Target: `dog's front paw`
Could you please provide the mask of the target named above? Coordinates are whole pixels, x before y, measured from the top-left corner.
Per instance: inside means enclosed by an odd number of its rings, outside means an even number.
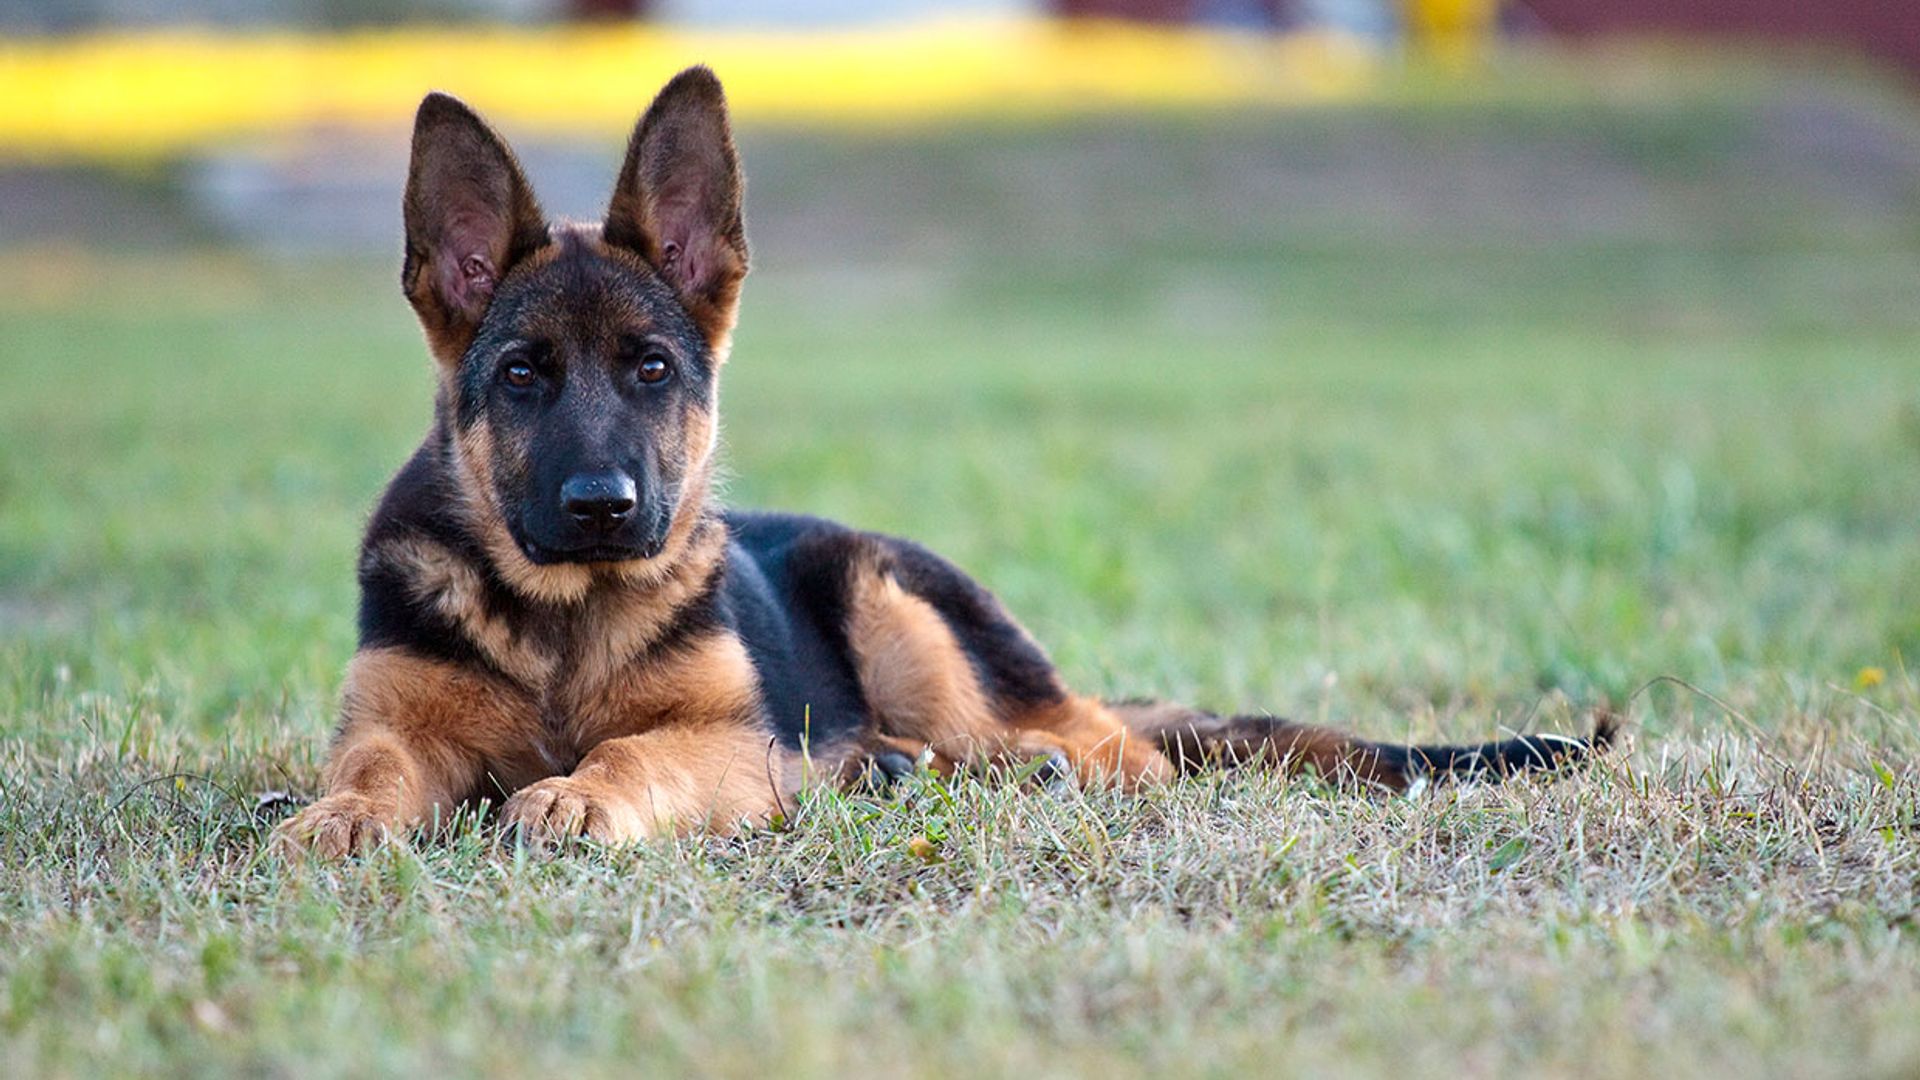
[[[354,792],[341,792],[324,797],[283,822],[275,829],[271,846],[283,854],[294,855],[308,852],[324,858],[340,858],[365,851],[391,838],[391,829],[370,799]]]
[[[583,837],[604,843],[615,844],[639,839],[643,834],[634,816],[613,800],[584,783],[569,777],[554,777],[530,785],[511,796],[502,809],[503,824],[520,838],[537,842],[550,842],[570,837]]]

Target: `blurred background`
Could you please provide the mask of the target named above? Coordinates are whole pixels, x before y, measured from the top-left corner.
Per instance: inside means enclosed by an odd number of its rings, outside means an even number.
[[[1900,0],[1677,0],[722,0],[16,0],[0,13],[0,160],[10,167],[0,193],[0,244],[220,238],[253,247],[347,252],[391,249],[405,122],[424,87],[468,96],[522,139],[552,203],[572,214],[590,214],[604,195],[607,147],[666,74],[698,59],[720,68],[743,121],[774,130],[805,126],[859,132],[1206,109],[1216,125],[1229,110],[1334,109],[1392,101],[1412,105],[1494,96],[1584,95],[1700,96],[1714,81],[1727,99],[1761,90],[1762,74],[1784,63],[1809,74],[1825,69],[1899,94],[1920,78],[1920,17]],[[1782,123],[1835,144],[1805,151],[1874,155],[1873,116],[1834,101],[1847,93],[1844,77],[1753,105],[1787,111]],[[1354,165],[1360,185],[1390,183],[1398,160]],[[1550,156],[1542,146],[1505,171],[1515,177]]]
[[[352,639],[352,551],[367,508],[428,423],[432,373],[398,288],[398,208],[411,110],[429,88],[469,99],[510,136],[551,213],[598,216],[628,127],[664,79],[689,62],[711,63],[729,88],[745,153],[754,262],[726,409],[735,501],[805,509],[924,539],[998,587],[1083,686],[1319,714],[1387,729],[1481,730],[1550,696],[1621,698],[1650,675],[1675,672],[1747,703],[1894,685],[1920,638],[1920,392],[1919,14],[1905,0],[14,0],[0,8],[0,680],[0,708],[17,730],[59,735],[106,701],[181,731],[282,719],[317,732]]]

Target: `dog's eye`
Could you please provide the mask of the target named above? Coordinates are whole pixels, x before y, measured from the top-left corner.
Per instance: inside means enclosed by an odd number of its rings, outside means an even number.
[[[502,370],[503,380],[511,387],[523,389],[531,386],[536,380],[536,373],[531,365],[524,362],[517,361],[507,364]]]
[[[642,383],[656,385],[665,382],[672,373],[672,363],[663,355],[658,353],[649,353],[641,360],[636,369],[637,376]]]

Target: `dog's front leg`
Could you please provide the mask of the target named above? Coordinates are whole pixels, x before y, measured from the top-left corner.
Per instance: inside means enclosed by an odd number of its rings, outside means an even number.
[[[308,850],[327,858],[360,852],[437,813],[448,814],[460,800],[456,788],[467,787],[445,762],[436,762],[402,735],[372,723],[345,732],[328,768],[327,794],[282,824],[275,833],[275,844],[288,851]]]
[[[342,706],[342,722],[325,771],[325,795],[277,828],[273,842],[281,849],[337,857],[362,850],[434,816],[447,817],[478,785],[486,759],[498,757],[500,748],[523,740],[536,715],[522,694],[489,675],[394,648],[362,649],[349,665]]]
[[[631,843],[648,837],[701,830],[728,833],[744,824],[762,824],[780,811],[794,784],[792,754],[771,743],[767,734],[751,725],[726,722],[669,725],[638,734],[609,739],[592,748],[571,775],[543,780],[513,794],[503,809],[504,822],[532,840],[579,836],[610,844]]]

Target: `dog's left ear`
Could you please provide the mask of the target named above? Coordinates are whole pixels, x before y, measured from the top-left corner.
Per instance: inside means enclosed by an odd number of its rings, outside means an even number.
[[[714,349],[721,354],[734,324],[740,288],[749,264],[742,209],[744,186],[721,84],[709,68],[698,66],[682,71],[664,87],[635,128],[609,207],[603,233],[605,241],[638,252],[674,289]]]

